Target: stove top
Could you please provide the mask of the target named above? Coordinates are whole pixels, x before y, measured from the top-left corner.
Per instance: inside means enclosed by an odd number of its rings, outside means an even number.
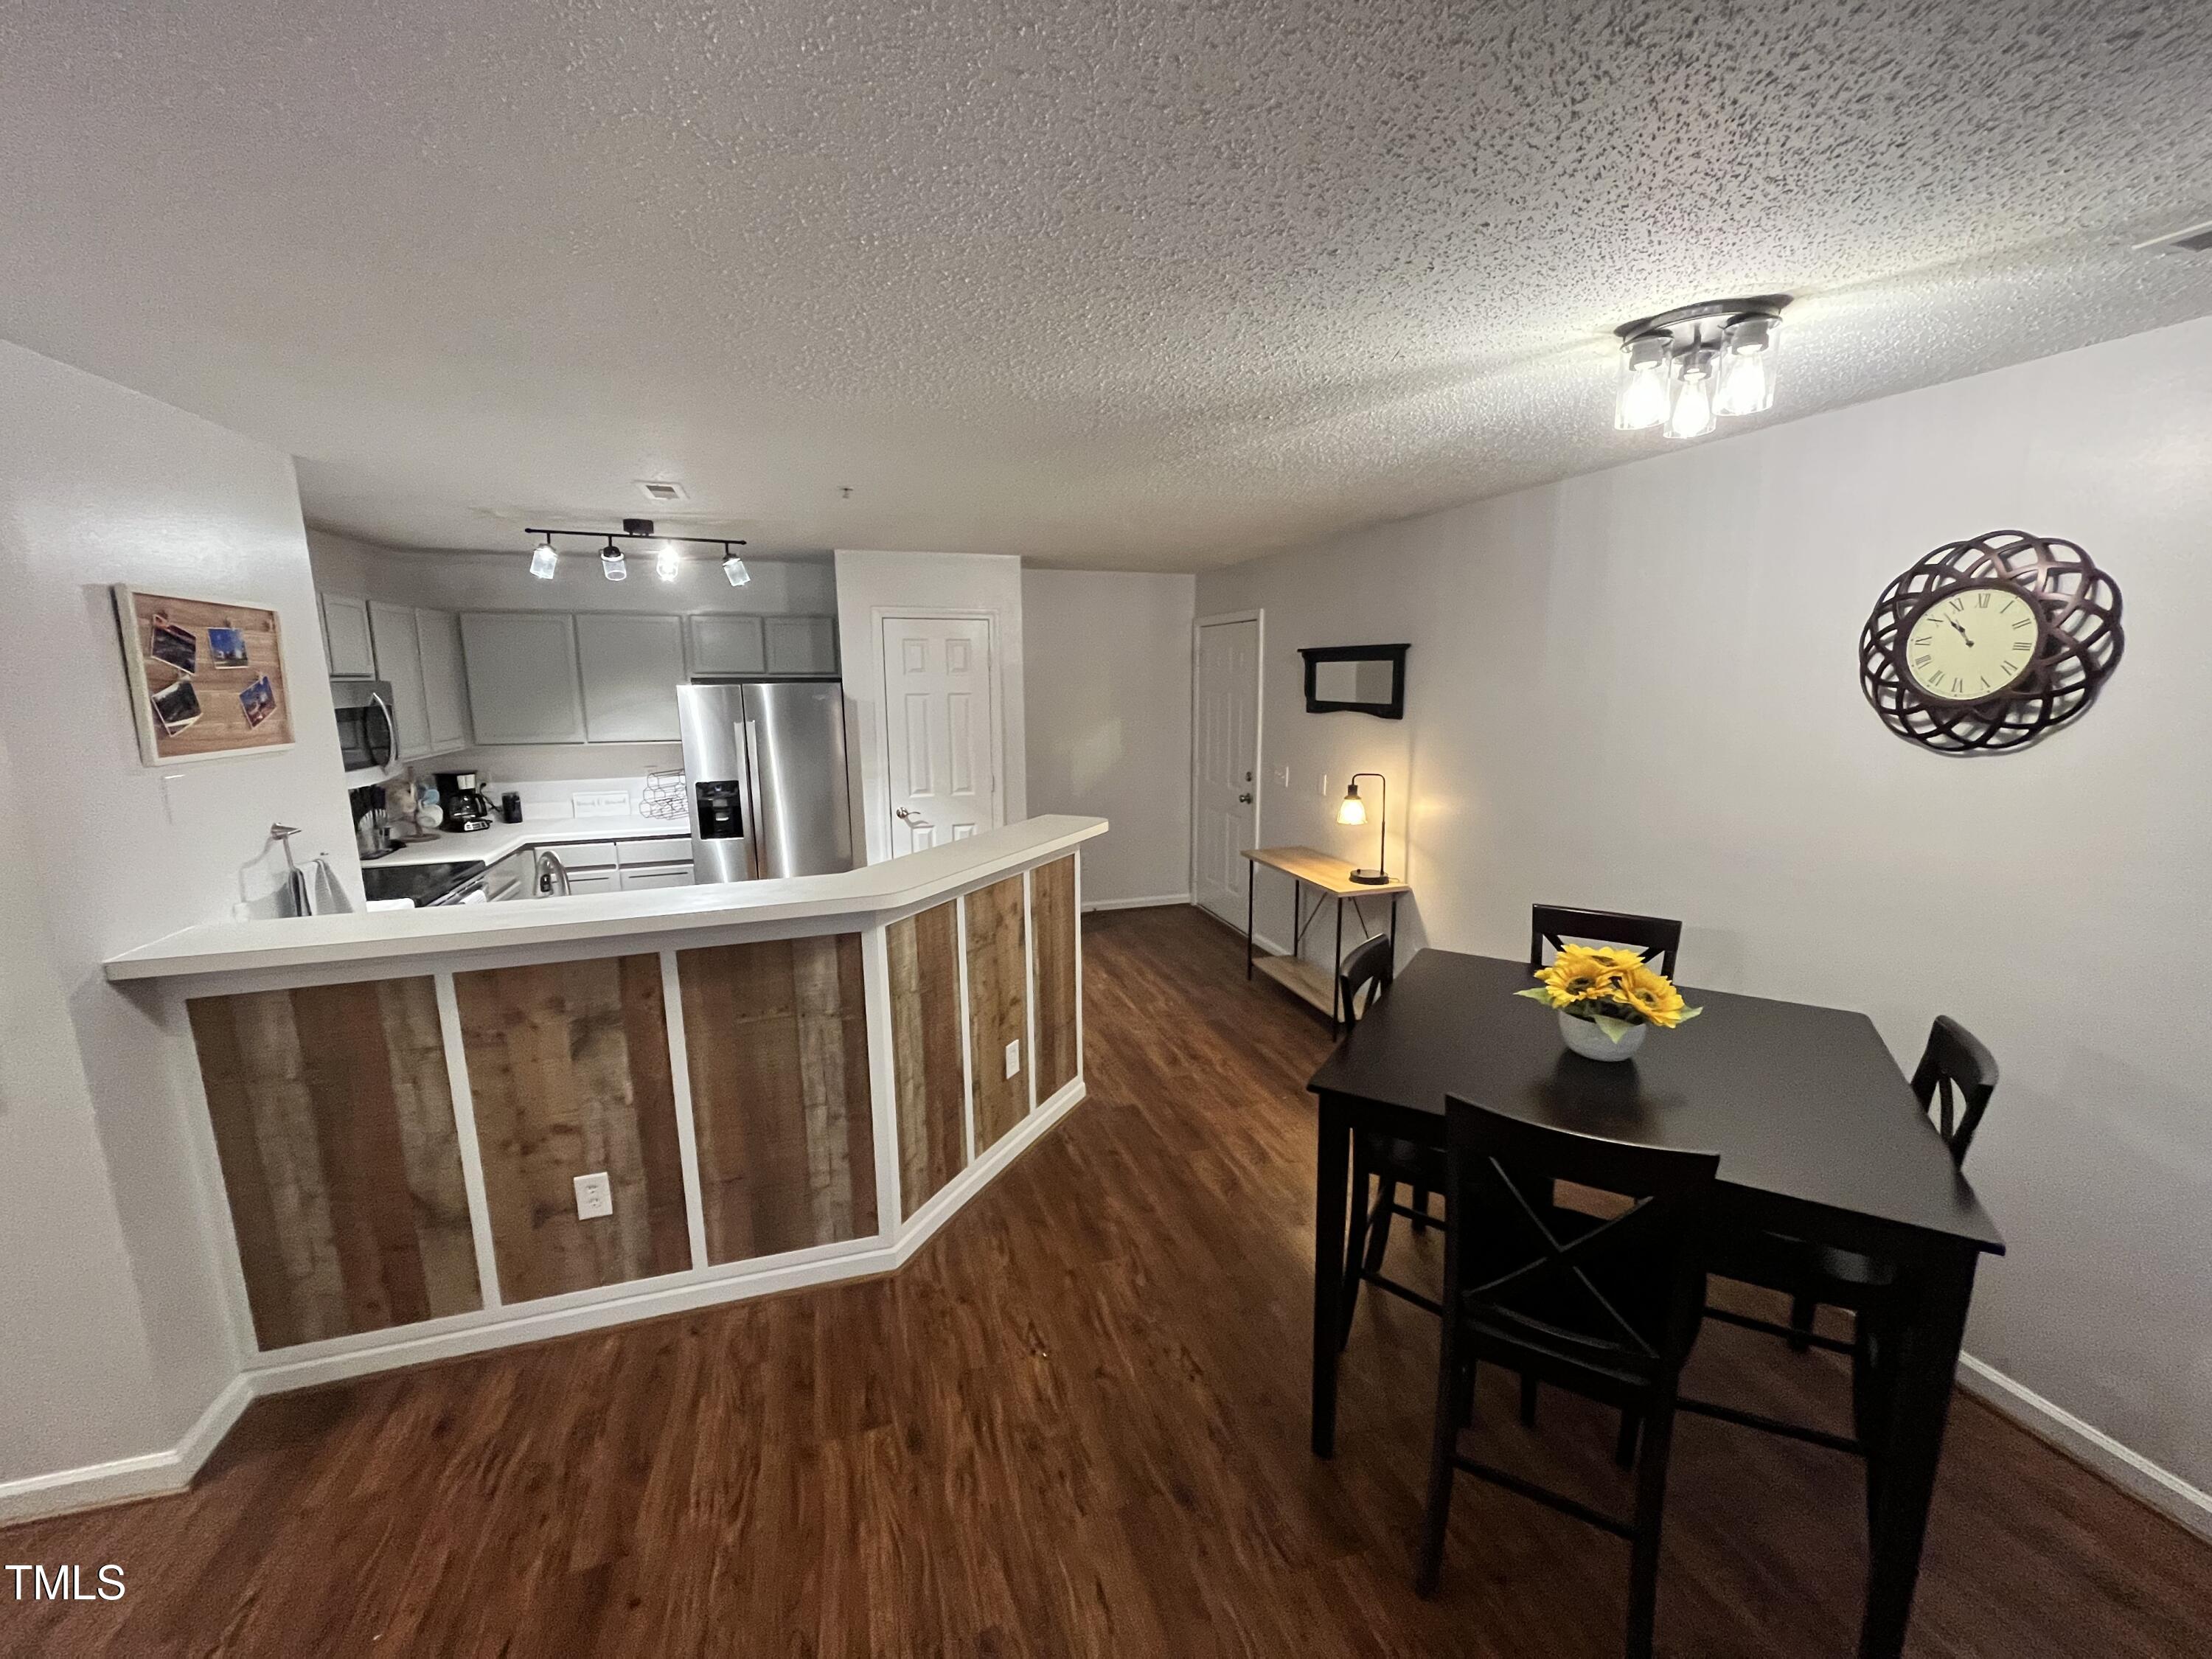
[[[430,905],[486,870],[483,860],[456,860],[398,866],[366,866],[362,872],[366,895],[370,901],[407,899],[419,907]]]

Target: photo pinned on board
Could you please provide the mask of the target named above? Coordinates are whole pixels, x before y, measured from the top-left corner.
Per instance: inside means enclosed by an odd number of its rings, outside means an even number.
[[[208,630],[210,663],[218,666],[240,666],[248,665],[249,658],[244,630],[232,626],[211,626]]]
[[[194,674],[197,668],[198,649],[196,635],[190,630],[169,622],[167,613],[157,611],[151,619],[149,651],[155,659],[168,665],[187,678]]]
[[[151,694],[150,702],[155,715],[167,735],[174,736],[190,727],[200,720],[204,712],[192,681],[188,678],[181,678],[167,687]]]
[[[239,699],[249,728],[257,728],[275,711],[276,699],[270,678],[264,673],[239,693]],[[210,630],[212,635],[228,630]]]

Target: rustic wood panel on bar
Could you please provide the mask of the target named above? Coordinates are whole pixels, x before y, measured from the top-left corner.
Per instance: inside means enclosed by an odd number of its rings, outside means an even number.
[[[655,954],[459,973],[454,979],[502,1297],[510,1304],[678,1271],[691,1267],[659,956]],[[614,1212],[586,1222],[577,1218],[573,1178],[602,1170],[610,1176]]]
[[[1036,1095],[1040,1105],[1074,1079],[1080,1066],[1078,1034],[1076,866],[1073,855],[1035,868],[1031,875],[1031,902],[1035,943],[1035,993],[1036,999]]]
[[[913,1215],[965,1166],[964,1079],[961,1048],[957,905],[948,902],[895,923],[886,929],[902,1194],[903,1214]]]
[[[417,977],[197,999],[188,1007],[258,1340],[264,1351],[477,1310],[482,1304],[433,980]]]
[[[968,968],[975,1103],[975,1151],[979,1157],[1027,1115],[1030,1104],[1028,1067],[1036,1060],[1027,1051],[1026,972],[1023,882],[1018,874],[966,895]],[[1003,1057],[1008,1043],[1018,1041],[1024,1044],[1023,1069],[1012,1078],[1006,1076]]]
[[[715,1265],[872,1235],[878,1227],[861,945],[855,933],[680,951],[678,961],[708,1258]]]

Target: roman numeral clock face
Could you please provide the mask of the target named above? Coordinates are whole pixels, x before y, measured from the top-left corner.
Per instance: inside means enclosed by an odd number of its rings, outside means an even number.
[[[1902,669],[1914,689],[1927,699],[1948,703],[1973,703],[2001,695],[2021,680],[2033,664],[2041,631],[2033,602],[2008,583],[1957,587],[1940,596],[1913,620],[1899,652]]]

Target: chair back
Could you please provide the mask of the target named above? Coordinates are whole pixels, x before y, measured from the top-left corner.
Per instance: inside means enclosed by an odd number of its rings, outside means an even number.
[[[1972,1034],[1947,1015],[1936,1017],[1911,1085],[1923,1109],[1929,1111],[1957,1165],[1961,1166],[1999,1078],[1997,1064],[1989,1050]]]
[[[1344,1020],[1347,1031],[1354,1026],[1363,1009],[1358,995],[1363,989],[1368,993],[1366,1007],[1388,991],[1395,977],[1395,945],[1389,935],[1380,935],[1358,945],[1345,961],[1339,981]]]
[[[1452,1096],[1448,1098],[1449,1213],[1455,1218],[1446,1242],[1445,1305],[1457,1310],[1475,1340],[1476,1357],[1524,1362],[1524,1371],[1576,1374],[1647,1385],[1677,1372],[1697,1335],[1705,1296],[1703,1249],[1705,1209],[1719,1161],[1717,1154],[1648,1147],[1531,1124]],[[1607,1220],[1553,1207],[1551,1193],[1559,1180],[1630,1199],[1629,1207]]]
[[[1539,904],[1533,906],[1529,964],[1531,974],[1546,965],[1545,949],[1547,944],[1555,954],[1571,939],[1637,949],[1647,963],[1656,959],[1659,972],[1673,979],[1682,926],[1679,920]]]

